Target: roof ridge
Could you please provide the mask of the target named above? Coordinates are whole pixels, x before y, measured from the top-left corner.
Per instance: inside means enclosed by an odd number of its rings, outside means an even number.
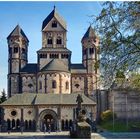
[[[27,37],[22,29],[19,25],[20,24],[16,25],[16,26],[13,30],[8,36],[7,39],[8,39],[12,36],[17,36],[15,35],[20,36],[21,36],[27,39],[28,43],[29,41]]]

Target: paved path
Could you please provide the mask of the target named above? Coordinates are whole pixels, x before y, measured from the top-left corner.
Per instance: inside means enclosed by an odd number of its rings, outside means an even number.
[[[69,139],[69,132],[67,131],[65,132],[57,132],[45,133],[45,134],[42,132],[25,132],[22,134],[18,132],[13,132],[9,134],[7,133],[0,133],[0,139]],[[101,133],[92,133],[92,139],[140,139],[140,133],[115,133],[107,132],[103,132]]]

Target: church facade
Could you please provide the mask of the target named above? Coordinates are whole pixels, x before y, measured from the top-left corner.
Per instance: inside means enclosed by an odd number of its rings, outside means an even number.
[[[67,48],[67,27],[66,23],[63,18],[59,15],[54,7],[53,11],[49,14],[43,22],[42,27],[42,45],[41,49],[37,51],[37,63],[28,63],[28,47],[29,41],[23,30],[17,25],[7,38],[8,46],[8,93],[9,99],[0,105],[3,116],[1,122],[3,131],[12,128],[16,131],[22,126],[25,131],[43,131],[44,123],[47,127],[50,123],[52,130],[67,130],[71,127],[73,122],[76,118],[76,98],[78,94],[81,94],[83,99],[83,109],[86,113],[88,119],[91,121],[96,118],[96,103],[87,96],[90,95],[99,87],[97,82],[99,75],[99,70],[97,67],[97,63],[99,59],[98,51],[99,49],[99,39],[91,26],[88,29],[81,41],[82,45],[82,63],[78,64],[73,64],[71,61],[71,56],[72,52]]]

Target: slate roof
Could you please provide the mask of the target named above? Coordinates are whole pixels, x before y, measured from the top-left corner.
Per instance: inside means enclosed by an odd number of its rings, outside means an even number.
[[[51,48],[45,47],[47,48],[42,48],[36,52],[71,52],[69,49],[65,48]]]
[[[68,64],[67,66],[62,60],[56,59],[51,60],[46,66],[45,66],[40,70],[43,71],[63,71],[61,72],[65,71],[63,72],[69,72]]]
[[[24,93],[22,94],[16,94],[1,104],[0,105],[0,106],[9,105],[57,105],[61,104],[70,105],[75,105],[77,104],[76,101],[78,94],[79,93],[63,94],[55,94],[51,93],[53,94],[37,93],[39,94],[31,93]],[[95,105],[96,103],[92,100],[86,96],[82,93],[83,105]]]
[[[21,36],[24,37],[29,43],[29,41],[27,37],[19,25],[17,25],[14,29],[9,35],[7,38],[8,39],[12,36]]]
[[[55,17],[57,21],[62,25],[65,30],[66,30],[67,26],[66,28],[66,23],[62,17],[56,12],[56,8],[54,7],[53,11],[49,14],[43,22],[42,27],[42,31],[54,16],[54,19]]]
[[[96,37],[95,31],[94,30],[91,25],[90,25],[83,37],[82,40],[86,38]]]
[[[87,71],[83,64],[72,64],[70,65],[71,73],[86,73]]]
[[[30,63],[26,65],[20,70],[20,72],[27,73],[37,73],[38,70],[37,65],[38,64],[30,64]]]

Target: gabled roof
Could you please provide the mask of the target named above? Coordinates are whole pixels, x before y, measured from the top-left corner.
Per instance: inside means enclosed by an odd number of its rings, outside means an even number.
[[[13,36],[20,36],[24,38],[29,42],[28,38],[27,37],[19,25],[17,25],[14,29],[9,35],[7,38],[8,39]]]
[[[56,19],[62,26],[66,31],[66,23],[63,19],[56,11],[55,5],[53,11],[49,14],[43,22],[42,27],[42,31],[46,26],[49,22],[50,22],[52,18],[56,18]]]
[[[24,66],[20,71],[20,72],[27,73],[36,73],[38,69],[37,66],[37,64],[28,64]]]
[[[70,65],[71,73],[86,73],[87,71],[83,64],[72,64]]]
[[[69,65],[71,66],[71,69],[86,69],[83,64],[75,64],[77,63]]]
[[[65,53],[63,52],[71,53],[71,52],[69,49],[65,48],[54,48],[44,47],[46,48],[42,48],[36,52],[60,52]]]
[[[68,64],[67,66],[62,60],[56,59],[54,59],[50,61],[46,66],[41,69],[41,71],[58,71],[69,72]]]
[[[86,38],[94,38],[95,37],[96,39],[96,35],[94,30],[91,25],[90,25],[83,37],[82,40]]]
[[[45,105],[43,104],[50,105],[57,105],[61,104],[70,105],[77,105],[76,101],[78,94],[79,93],[64,94],[56,94],[52,93],[48,94],[42,93],[23,93],[21,94],[16,94],[1,104],[0,105],[0,106],[9,105]],[[86,96],[82,93],[80,93],[82,95],[83,103],[81,104],[86,105],[95,105],[96,103],[92,100]]]

